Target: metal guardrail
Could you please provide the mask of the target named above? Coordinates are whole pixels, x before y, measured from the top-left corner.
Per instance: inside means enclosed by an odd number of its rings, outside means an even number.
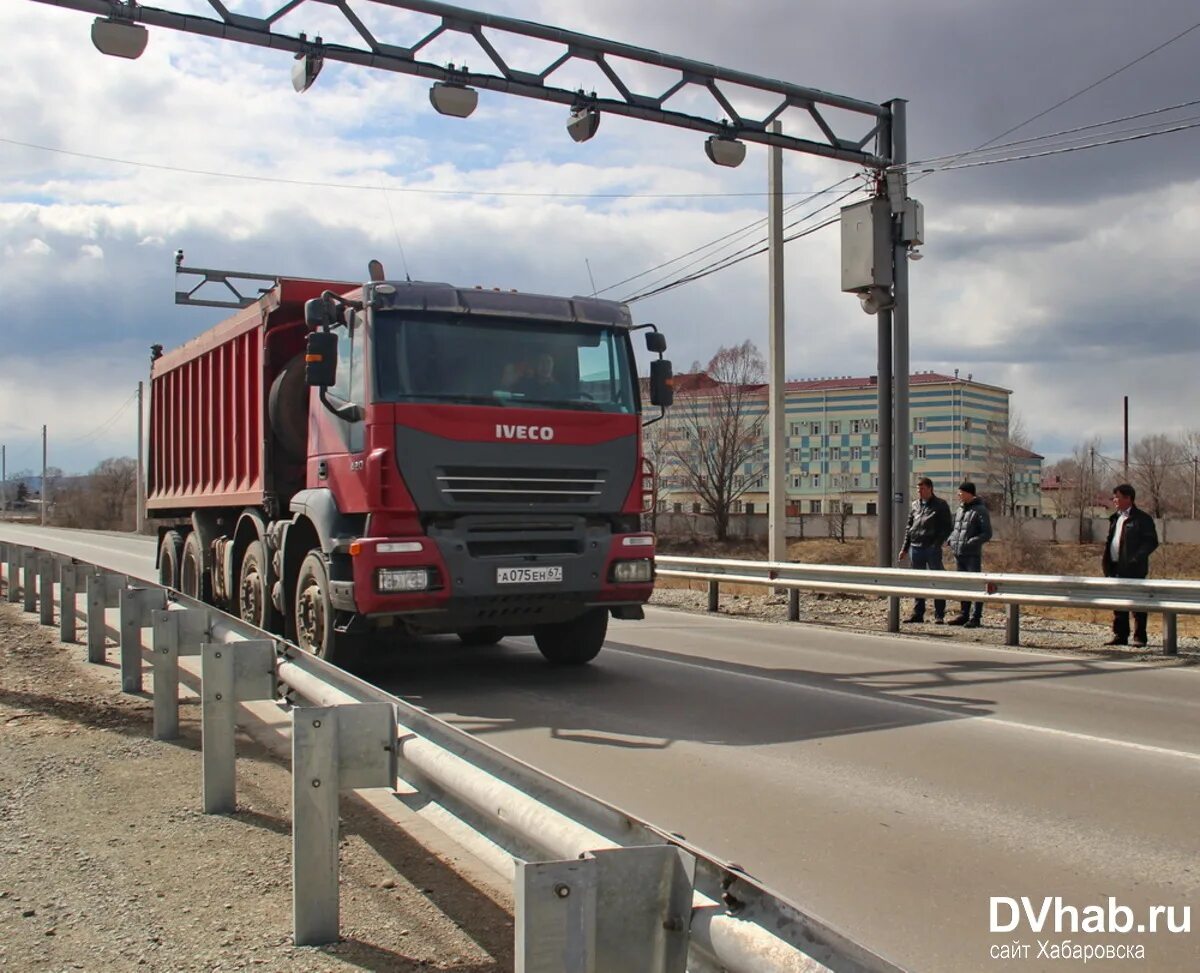
[[[166,589],[55,553],[0,542],[8,598],[52,625],[57,587],[61,639],[74,642],[79,618],[87,620],[88,661],[104,662],[109,638],[120,646],[122,689],[139,693],[147,663],[153,676],[153,736],[170,740],[179,734],[179,684],[186,684],[201,696],[203,805],[206,814],[236,811],[234,724],[238,703],[274,698],[292,703],[294,940],[299,946],[329,942],[338,938],[337,805],[340,790],[390,787],[403,804],[514,881],[517,973],[841,973],[895,973],[901,969],[779,897],[736,866],[721,862],[696,847],[521,762],[439,719],[246,623]],[[119,609],[119,625],[109,628],[106,612]],[[86,594],[85,611],[76,604]]]
[[[960,572],[685,557],[656,556],[657,576],[708,581],[708,611],[718,611],[720,584],[762,585],[789,589],[788,618],[794,621],[799,619],[798,591],[823,592],[990,602],[1007,606],[1006,638],[1009,645],[1020,644],[1020,605],[1081,608],[1105,611],[1143,611],[1163,614],[1163,654],[1177,655],[1177,614],[1200,614],[1200,582],[1192,581]]]

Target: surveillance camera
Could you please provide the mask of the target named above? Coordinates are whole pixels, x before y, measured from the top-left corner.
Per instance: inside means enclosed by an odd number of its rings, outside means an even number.
[[[876,286],[862,291],[858,294],[864,312],[873,315],[882,310],[891,308],[894,302],[890,288]]]

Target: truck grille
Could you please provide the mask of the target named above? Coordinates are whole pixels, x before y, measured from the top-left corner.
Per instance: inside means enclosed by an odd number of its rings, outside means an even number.
[[[439,490],[442,496],[457,503],[473,503],[494,505],[535,503],[540,505],[553,504],[577,505],[590,503],[593,498],[601,495],[605,481],[601,471],[576,469],[537,469],[478,467],[448,467],[442,469],[437,477]]]

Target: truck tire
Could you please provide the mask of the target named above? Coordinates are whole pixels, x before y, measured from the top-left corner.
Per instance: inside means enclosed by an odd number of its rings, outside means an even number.
[[[180,569],[183,540],[181,534],[175,530],[169,530],[164,533],[161,542],[159,556],[159,583],[165,587],[178,590],[180,585]]]
[[[581,665],[589,662],[596,657],[603,645],[607,631],[608,610],[594,607],[581,616],[570,621],[539,626],[534,633],[536,644],[547,661],[557,665]]]
[[[486,626],[457,632],[457,636],[463,645],[470,646],[487,646],[496,644],[504,637],[501,630],[495,627]]]
[[[277,631],[277,614],[271,599],[271,589],[273,582],[270,571],[270,563],[263,542],[255,539],[247,548],[243,556],[239,573],[237,593],[237,610],[242,620],[267,631]]]
[[[338,667],[350,670],[359,662],[356,639],[335,631],[335,612],[330,601],[328,571],[325,559],[320,550],[314,548],[305,558],[299,571],[294,600],[294,621],[297,646]]]
[[[185,595],[196,600],[208,603],[212,602],[210,578],[203,567],[203,554],[198,535],[193,531],[188,533],[183,545],[179,571],[179,590]]]

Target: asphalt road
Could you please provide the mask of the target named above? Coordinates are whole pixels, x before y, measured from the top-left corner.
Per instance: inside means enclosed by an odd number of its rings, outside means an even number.
[[[547,667],[528,638],[508,639],[490,650],[464,649],[451,637],[406,646],[373,676],[381,685],[554,775],[739,864],[799,905],[903,966],[948,973],[1004,967],[989,951],[1018,942],[1029,949],[1017,969],[1200,970],[1200,931],[1164,932],[1167,918],[1200,927],[1200,671],[1168,664],[1127,664],[1056,655],[651,610],[643,622],[613,622],[607,647],[586,670]],[[989,899],[1031,897],[1034,910],[1053,895],[1077,909],[1114,902],[1134,911],[1130,933],[1073,931],[1054,932],[1054,906],[1045,929],[1035,933],[1027,921],[1005,933],[989,931]],[[128,536],[0,527],[0,538],[62,550],[136,575],[149,573],[153,542]],[[1102,962],[1052,958],[1063,942],[1144,951],[1144,958]],[[1155,905],[1173,907],[1154,933],[1137,931]]]

